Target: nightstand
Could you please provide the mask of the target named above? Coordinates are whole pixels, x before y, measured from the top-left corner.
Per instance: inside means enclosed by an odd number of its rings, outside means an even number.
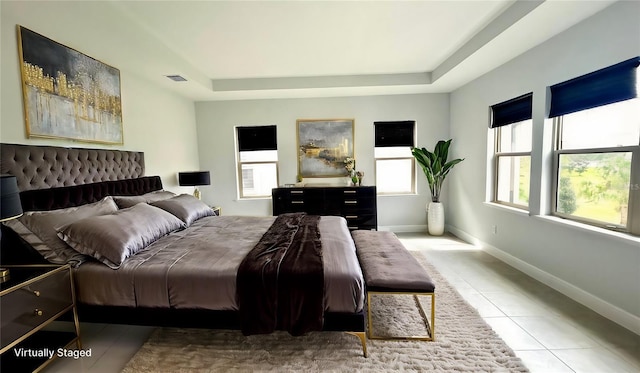
[[[1,333],[0,338],[0,368],[3,372],[10,367],[15,372],[39,371],[53,360],[44,354],[49,353],[56,357],[59,348],[65,348],[75,343],[78,349],[81,349],[80,334],[71,269],[69,265],[23,265],[19,266],[3,266],[10,271],[8,280],[0,284]],[[55,320],[60,320],[65,314],[73,317],[73,324],[66,328],[53,330],[48,329]],[[19,351],[25,352],[20,356]]]
[[[221,216],[221,207],[217,206],[211,206],[212,210],[214,211],[214,215],[217,216]]]

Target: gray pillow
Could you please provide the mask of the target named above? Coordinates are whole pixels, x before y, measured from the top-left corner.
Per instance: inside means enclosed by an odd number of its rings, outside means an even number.
[[[124,260],[142,250],[160,238],[172,232],[185,227],[184,223],[171,214],[163,210],[144,203],[140,203],[130,208],[120,210],[112,214],[92,217],[80,220],[59,229],[58,236],[77,251],[93,257],[114,269],[118,269]]]
[[[47,211],[36,211],[26,212],[14,223],[9,226],[25,240],[33,246],[47,261],[57,264],[61,264],[70,263],[76,265],[81,263],[88,258],[74,250],[57,236],[57,228],[61,226],[70,224],[78,220],[94,216],[110,214],[119,210],[110,195],[95,203],[69,208]]]
[[[150,205],[160,208],[172,214],[185,223],[187,227],[195,221],[201,218],[214,215],[213,209],[198,199],[191,195],[186,194],[182,194],[172,198],[156,202],[150,203]]]
[[[149,203],[162,200],[172,198],[177,194],[167,191],[161,190],[143,194],[145,195],[129,196],[112,196],[115,202],[120,209],[128,208],[140,203]]]

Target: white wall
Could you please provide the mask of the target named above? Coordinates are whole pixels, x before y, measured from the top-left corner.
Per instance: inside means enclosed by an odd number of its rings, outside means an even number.
[[[74,48],[106,63],[113,65],[112,59],[117,57],[118,49],[103,51],[100,47],[102,41],[107,44],[114,44],[114,33],[101,30],[101,17],[118,16],[114,13],[93,12],[90,5],[71,2],[11,2],[1,1],[0,6],[1,53],[0,130],[0,141],[8,143],[35,144],[92,148],[113,148],[145,152],[146,175],[161,175],[165,189],[183,193],[190,190],[177,186],[177,171],[199,169],[196,139],[195,111],[193,102],[157,86],[125,69],[120,69],[124,136],[124,146],[114,146],[84,143],[63,140],[27,139],[25,132],[17,41],[16,25],[19,24],[63,44]],[[93,27],[74,22],[76,19],[90,22]],[[97,13],[102,16],[96,18]]]
[[[455,155],[466,155],[464,172],[455,172],[448,182],[450,196],[448,225],[451,230],[486,247],[489,251],[526,271],[630,329],[640,333],[640,239],[627,239],[595,229],[580,228],[557,219],[542,218],[486,204],[491,175],[487,175],[488,155],[493,150],[488,138],[488,116],[489,106],[528,92],[533,92],[534,139],[544,139],[544,146],[535,146],[532,153],[531,204],[533,214],[549,211],[549,156],[552,125],[545,117],[548,86],[613,64],[640,55],[640,2],[619,2],[489,73],[451,93],[451,135],[457,143]],[[492,225],[497,225],[498,233],[492,234]]]
[[[245,125],[277,125],[279,169],[279,184],[294,183],[297,175],[296,119],[307,119],[353,118],[355,122],[355,154],[358,170],[365,171],[364,184],[371,185],[375,184],[373,150],[374,135],[373,121],[415,120],[417,128],[417,145],[433,148],[438,139],[448,138],[449,99],[447,94],[408,95],[331,98],[229,101],[195,103],[201,168],[212,171],[213,185],[202,189],[204,201],[222,206],[224,214],[271,215],[271,200],[237,200],[234,126]],[[424,230],[426,225],[426,214],[424,210],[429,194],[424,174],[418,172],[418,195],[378,197],[378,224],[382,226]],[[326,179],[307,180],[307,182],[327,182]]]

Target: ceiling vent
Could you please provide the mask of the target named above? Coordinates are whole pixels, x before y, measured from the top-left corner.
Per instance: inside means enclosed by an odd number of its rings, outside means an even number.
[[[187,79],[186,79],[180,75],[167,75],[166,77],[174,81],[179,82],[187,81]]]

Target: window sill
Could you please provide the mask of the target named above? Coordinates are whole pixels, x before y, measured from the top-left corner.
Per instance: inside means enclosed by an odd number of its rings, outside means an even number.
[[[259,197],[241,197],[236,199],[235,201],[249,201],[264,200],[268,200],[272,199],[272,196],[261,196]]]
[[[553,224],[563,226],[582,233],[587,232],[609,237],[611,238],[627,244],[634,243],[640,244],[640,238],[629,233],[622,232],[618,232],[611,230],[574,221],[571,220],[553,216],[541,216],[537,215],[532,217]]]
[[[416,193],[377,193],[377,197],[393,197],[412,196],[417,196],[420,194]]]
[[[490,202],[484,202],[485,205],[492,208],[508,212],[541,220],[551,224],[557,225],[583,233],[587,232],[597,234],[611,238],[626,244],[635,243],[640,244],[640,237],[628,233],[615,231],[575,221],[554,216],[530,215],[529,211]]]

